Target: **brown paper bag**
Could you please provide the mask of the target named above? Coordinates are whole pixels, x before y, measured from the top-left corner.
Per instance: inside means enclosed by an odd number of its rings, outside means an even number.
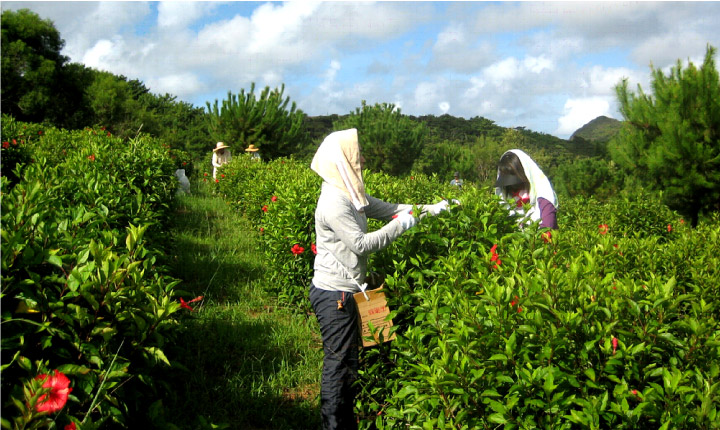
[[[389,337],[389,332],[393,324],[391,319],[386,319],[390,312],[382,285],[380,288],[372,290],[365,290],[369,300],[365,298],[365,295],[361,292],[354,294],[354,298],[357,304],[360,317],[361,332],[363,347],[375,346],[379,341],[379,334],[382,333],[384,343],[395,338],[395,332]],[[376,332],[373,340],[365,339],[372,336],[368,325],[371,321]]]

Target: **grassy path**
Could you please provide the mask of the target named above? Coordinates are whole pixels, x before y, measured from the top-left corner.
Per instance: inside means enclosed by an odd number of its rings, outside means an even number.
[[[263,285],[270,279],[263,263],[262,245],[250,223],[235,213],[218,197],[212,196],[203,186],[191,196],[181,197],[172,233],[174,240],[174,275],[184,281],[177,287],[188,292],[182,296],[186,301],[201,295],[205,297],[193,313],[184,310],[182,342],[169,350],[187,369],[174,374],[171,390],[175,395],[165,402],[165,419],[181,429],[221,428],[250,430],[255,429],[319,429],[319,381],[322,358],[321,344],[316,319],[295,313],[289,309],[277,306],[276,300],[264,292]]]

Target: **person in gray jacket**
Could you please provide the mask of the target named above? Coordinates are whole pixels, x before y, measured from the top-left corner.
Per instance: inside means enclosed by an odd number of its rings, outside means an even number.
[[[323,180],[315,214],[316,250],[313,279],[310,288],[309,297],[319,323],[323,342],[324,354],[321,387],[322,429],[357,429],[357,421],[353,410],[356,391],[352,385],[357,376],[360,339],[357,308],[353,295],[365,288],[368,254],[381,250],[417,223],[410,204],[387,203],[365,193],[362,171],[364,160],[360,152],[357,129],[349,129],[332,133],[325,138],[312,160],[311,167]],[[437,204],[420,206],[421,212],[435,215],[448,208],[448,202],[444,200]],[[367,233],[367,218],[390,221],[377,231]]]

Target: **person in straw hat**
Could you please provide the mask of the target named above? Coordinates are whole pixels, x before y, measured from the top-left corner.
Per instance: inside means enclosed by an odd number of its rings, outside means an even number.
[[[252,159],[255,160],[259,161],[261,158],[259,154],[259,148],[258,148],[253,144],[251,144],[244,150],[250,154]]]
[[[221,166],[230,162],[232,158],[231,153],[228,146],[221,142],[217,142],[216,146],[213,150],[212,162],[213,168],[213,178],[216,179],[217,171]]]
[[[315,214],[316,250],[314,273],[309,292],[309,297],[320,327],[324,353],[321,387],[321,412],[323,429],[358,429],[354,411],[356,389],[353,384],[357,377],[360,339],[358,310],[353,294],[365,289],[368,255],[383,249],[419,221],[412,213],[412,205],[385,202],[366,194],[362,174],[364,159],[361,153],[356,128],[331,133],[322,142],[312,160],[311,167],[323,180]],[[418,206],[419,211],[435,215],[448,208],[448,202],[444,200],[437,204]],[[368,217],[388,222],[378,230],[368,233]]]

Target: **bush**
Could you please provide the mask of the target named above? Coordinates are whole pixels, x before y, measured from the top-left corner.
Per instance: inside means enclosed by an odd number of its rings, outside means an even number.
[[[162,350],[165,343],[173,340],[180,305],[173,298],[176,280],[167,275],[162,261],[165,229],[176,181],[173,175],[174,163],[160,141],[143,137],[125,142],[97,129],[67,131],[48,128],[27,147],[34,161],[20,168],[18,182],[11,190],[7,178],[2,178],[2,386],[3,428],[52,427],[73,422],[85,428],[124,428],[137,422],[156,397],[159,388],[152,376],[157,365],[170,365]],[[65,405],[57,414],[42,412],[38,375],[52,374],[56,371],[69,378],[71,390]],[[3,136],[12,132],[3,121]]]

